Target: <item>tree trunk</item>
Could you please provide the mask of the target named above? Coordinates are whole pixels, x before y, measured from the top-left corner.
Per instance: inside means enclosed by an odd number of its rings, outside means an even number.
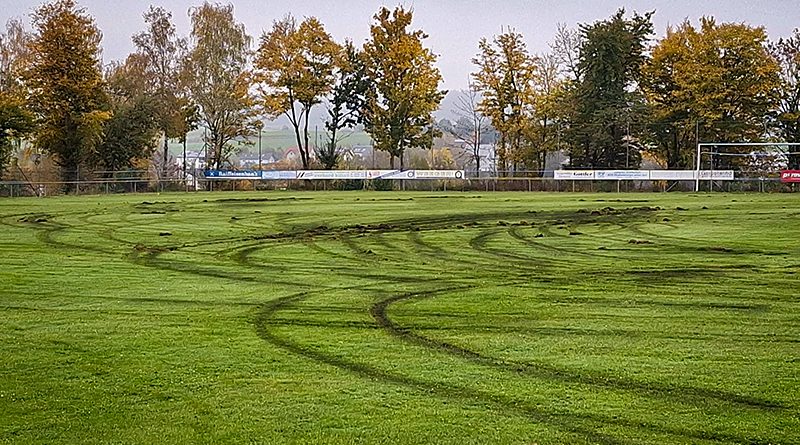
[[[166,131],[164,131],[164,139],[162,169],[162,180],[166,179],[168,172],[167,166],[168,160],[168,140]]]
[[[303,157],[303,165],[305,170],[309,169],[310,164],[309,141],[308,129],[309,121],[310,107],[306,107],[308,108],[304,108],[304,128],[303,132],[304,136],[304,149],[301,150],[301,154]]]

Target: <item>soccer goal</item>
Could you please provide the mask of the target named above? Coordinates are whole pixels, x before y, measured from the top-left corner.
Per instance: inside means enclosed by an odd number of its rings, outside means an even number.
[[[774,142],[763,142],[759,143],[749,142],[705,142],[697,144],[697,153],[695,163],[695,191],[699,191],[701,177],[700,172],[702,163],[705,159],[712,173],[709,177],[709,189],[713,191],[713,171],[715,167],[728,169],[734,164],[739,164],[738,167],[746,166],[759,175],[762,182],[766,173],[780,173],[781,182],[800,182],[800,170],[792,170],[790,160],[794,157],[800,157],[800,143]],[[730,148],[743,147],[749,149],[745,151],[731,151]],[[734,158],[737,162],[731,162]]]

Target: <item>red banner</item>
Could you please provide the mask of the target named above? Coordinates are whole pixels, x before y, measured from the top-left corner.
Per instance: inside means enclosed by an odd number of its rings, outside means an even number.
[[[788,183],[800,183],[800,170],[782,170],[781,173],[781,182]]]

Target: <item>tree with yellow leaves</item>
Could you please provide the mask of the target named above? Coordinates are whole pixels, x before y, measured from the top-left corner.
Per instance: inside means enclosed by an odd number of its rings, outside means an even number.
[[[192,102],[197,106],[199,123],[209,131],[205,141],[208,147],[207,159],[209,168],[220,168],[234,150],[233,141],[242,139],[247,140],[255,134],[256,116],[255,101],[251,92],[252,74],[249,70],[251,36],[247,35],[244,25],[236,21],[233,12],[233,5],[204,4],[189,11],[192,23],[191,46],[184,64],[185,81],[190,93]]]
[[[412,31],[408,29],[412,21],[412,12],[400,7],[391,12],[384,6],[374,17],[375,21],[371,27],[371,38],[364,45],[364,59],[367,73],[374,85],[368,92],[364,114],[365,129],[373,139],[376,149],[386,151],[390,156],[390,167],[394,168],[396,158],[400,159],[400,169],[404,167],[404,152],[410,148],[430,148],[438,131],[435,127],[432,113],[437,110],[445,92],[437,89],[442,79],[439,70],[433,65],[437,57],[421,43],[428,36],[420,30]]]
[[[319,20],[313,17],[306,18],[298,27],[295,19],[290,15],[281,20],[274,22],[272,30],[262,35],[255,64],[258,71],[257,76],[265,110],[272,118],[285,114],[293,127],[304,170],[310,168],[309,127],[309,116],[313,107],[321,102],[326,95],[330,92],[334,82],[333,72],[335,62],[341,51],[340,46],[334,42]]]
[[[765,48],[766,34],[763,28],[736,23],[718,23],[712,18],[702,18],[698,29],[687,21],[676,28],[668,29],[667,35],[653,48],[651,60],[644,65],[642,85],[654,116],[653,131],[655,142],[653,152],[671,168],[692,167],[697,138],[707,141],[732,142],[759,141],[764,134],[765,117],[776,107],[780,68]],[[715,168],[731,168],[730,158],[715,157]]]
[[[31,45],[30,63],[24,77],[30,94],[28,105],[35,115],[37,126],[33,139],[37,146],[55,155],[56,161],[61,168],[66,190],[71,190],[79,176],[79,169],[87,164],[102,140],[104,123],[111,115],[106,109],[107,103],[100,66],[100,48],[101,34],[95,25],[93,18],[82,8],[78,8],[73,0],[56,0],[37,9],[32,15],[35,32]]]
[[[490,118],[492,124],[500,136],[496,150],[498,157],[498,170],[507,171],[509,167],[515,170],[524,163],[525,158],[526,138],[535,117],[535,109],[536,93],[535,88],[537,59],[529,54],[521,34],[510,29],[491,40],[484,38],[479,42],[479,53],[472,61],[478,67],[478,71],[472,74],[475,84],[481,93],[480,111]]]

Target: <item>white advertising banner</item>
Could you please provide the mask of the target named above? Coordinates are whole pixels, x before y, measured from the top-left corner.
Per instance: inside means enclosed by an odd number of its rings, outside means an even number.
[[[654,180],[652,181],[664,180],[685,181],[697,179],[697,172],[693,170],[554,170],[554,179],[559,180],[635,180],[639,181]],[[700,180],[707,180],[711,179],[724,181],[735,180],[734,170],[702,170],[700,173]]]
[[[650,180],[694,180],[696,176],[696,172],[691,170],[650,170]]]
[[[463,179],[465,176],[465,172],[462,170],[416,170],[416,179]]]
[[[591,170],[554,170],[554,179],[559,180],[593,180],[595,171]]]
[[[708,180],[712,179],[717,180],[734,180],[734,172],[731,170],[702,170],[700,173],[700,180]]]
[[[600,180],[646,180],[650,179],[649,170],[597,170],[595,173],[595,179]]]

